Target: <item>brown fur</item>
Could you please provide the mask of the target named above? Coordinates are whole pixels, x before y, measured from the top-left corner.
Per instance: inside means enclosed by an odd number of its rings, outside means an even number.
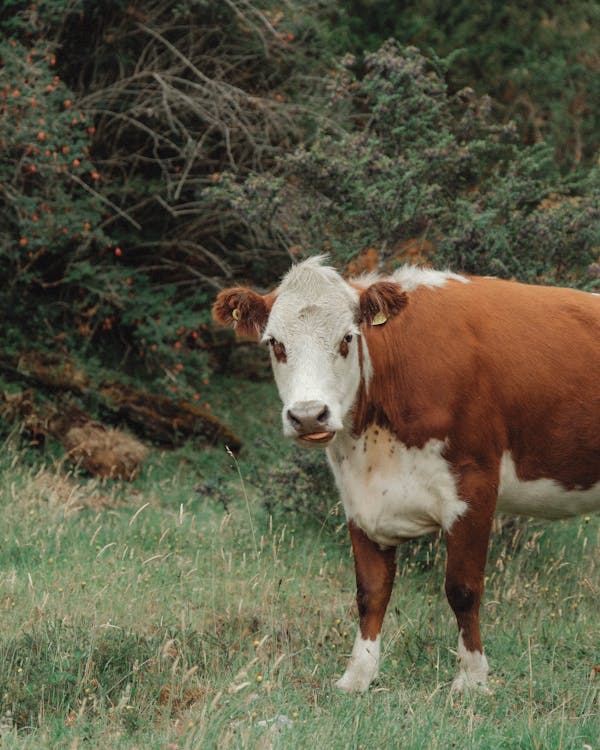
[[[398,314],[407,303],[408,299],[407,295],[397,283],[386,281],[381,281],[373,283],[363,290],[360,295],[360,309],[361,321],[368,325],[372,323],[374,317],[379,313],[383,313],[387,319],[392,318]]]
[[[212,313],[215,320],[222,325],[234,327],[237,335],[255,339],[259,339],[266,325],[270,311],[275,299],[275,294],[261,295],[250,289],[242,287],[237,287],[220,292],[213,306]],[[237,310],[238,318],[234,318],[234,310]]]
[[[574,290],[528,286],[491,279],[473,279],[468,285],[451,281],[444,290],[432,291],[421,288],[410,294],[410,304],[384,325],[363,328],[372,363],[373,374],[367,398],[364,388],[356,403],[354,429],[359,435],[373,422],[390,428],[405,445],[422,447],[429,438],[449,439],[447,457],[458,469],[473,464],[495,474],[502,452],[511,450],[520,479],[554,478],[568,489],[590,487],[600,480],[600,301]]]
[[[380,632],[385,613],[392,591],[396,568],[396,553],[395,548],[382,549],[379,545],[370,540],[366,535],[354,522],[350,521],[349,528],[354,557],[357,588],[357,603],[359,614],[359,625],[362,637],[373,641]]]

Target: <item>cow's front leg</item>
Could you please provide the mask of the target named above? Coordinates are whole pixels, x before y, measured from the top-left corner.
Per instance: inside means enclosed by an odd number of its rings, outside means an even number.
[[[380,638],[382,623],[391,594],[396,570],[395,548],[383,548],[369,539],[363,531],[350,520],[349,528],[354,557],[357,589],[357,601],[359,616],[359,627],[347,669],[335,686],[345,691],[365,691],[379,674]]]
[[[466,688],[474,687],[487,691],[488,664],[483,648],[479,623],[479,611],[484,585],[484,575],[489,539],[496,499],[496,493],[493,480],[477,481],[475,477],[462,477],[462,495],[470,505],[465,514],[456,520],[446,535],[447,561],[445,588],[447,597],[456,618],[459,632],[457,652],[460,669],[452,684],[451,692],[461,692]]]

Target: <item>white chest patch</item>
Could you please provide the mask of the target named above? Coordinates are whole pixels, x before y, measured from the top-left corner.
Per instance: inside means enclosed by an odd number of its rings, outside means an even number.
[[[327,452],[348,519],[353,521],[374,541],[382,545],[393,546],[404,540],[440,529],[448,530],[456,519],[465,512],[468,505],[458,497],[455,479],[449,464],[442,456],[444,441],[431,439],[421,448],[408,448],[383,428],[372,427],[357,439],[340,434]]]
[[[539,479],[531,481],[525,481],[518,478],[514,462],[510,454],[506,453],[502,456],[497,510],[516,515],[524,515],[549,519],[559,519],[600,510],[600,482],[586,490],[580,489],[566,490],[554,479]]]

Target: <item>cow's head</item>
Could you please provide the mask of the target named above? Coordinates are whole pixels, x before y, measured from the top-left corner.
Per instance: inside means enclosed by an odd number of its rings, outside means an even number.
[[[249,336],[269,346],[274,377],[283,403],[282,417],[284,434],[299,439],[308,444],[324,444],[330,442],[338,431],[342,429],[354,403],[361,378],[358,338],[366,326],[382,324],[399,312],[406,302],[406,296],[397,282],[379,281],[349,284],[332,268],[322,265],[322,258],[316,257],[292,267],[275,291],[264,296],[246,288],[233,288],[220,293],[213,307],[213,317],[222,324],[232,325],[239,335]],[[363,358],[369,357],[363,346]]]

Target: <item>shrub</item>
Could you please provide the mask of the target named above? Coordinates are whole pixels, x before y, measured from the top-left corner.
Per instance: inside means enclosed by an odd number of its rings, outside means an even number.
[[[354,0],[345,5],[344,18],[339,21],[347,25],[352,43],[357,49],[375,49],[391,34],[404,44],[413,44],[425,51],[433,49],[440,57],[458,51],[449,76],[451,90],[456,91],[468,85],[493,97],[496,117],[501,121],[516,120],[521,135],[529,144],[546,140],[553,148],[553,155],[563,169],[569,170],[583,163],[592,164],[600,143],[600,82],[597,50],[600,43],[600,10],[597,3],[583,0],[566,4],[544,1],[530,4],[512,1],[501,3],[486,0],[475,7],[467,0],[450,3],[443,0],[409,1],[399,7],[384,0]]]
[[[8,0],[0,11],[0,29],[12,38],[2,44],[3,69],[10,75],[12,89],[38,88],[41,112],[6,104],[2,126],[12,160],[3,167],[2,269],[12,279],[10,303],[16,313],[15,336],[23,338],[22,320],[36,318],[28,334],[44,325],[51,335],[68,333],[70,344],[97,349],[105,344],[169,368],[172,377],[183,367],[206,377],[208,359],[198,347],[198,330],[209,320],[209,301],[224,280],[236,273],[260,274],[270,263],[257,248],[250,248],[244,227],[228,209],[199,200],[200,190],[218,180],[225,167],[241,175],[270,164],[278,151],[303,137],[314,115],[305,108],[315,86],[306,74],[318,65],[319,24],[302,3],[288,3],[280,10],[265,1],[220,3],[215,0],[162,1],[152,4],[111,0],[100,5],[77,0],[46,0],[36,3]],[[38,120],[43,114],[53,140],[40,151]],[[48,85],[56,87],[52,97],[45,92]]]
[[[36,318],[36,303],[46,294],[56,301],[61,297],[55,290],[73,285],[97,294],[96,298],[79,299],[81,310],[106,298],[110,293],[111,262],[102,261],[103,281],[90,263],[100,255],[113,255],[109,250],[110,241],[102,228],[102,197],[94,186],[100,178],[89,156],[90,135],[93,128],[82,111],[75,106],[73,94],[55,72],[55,56],[46,44],[27,46],[13,40],[0,43],[0,63],[5,83],[0,93],[0,146],[4,154],[0,169],[0,272],[9,282],[0,289],[7,310],[11,312],[17,306]]]
[[[580,171],[567,182],[560,174],[549,145],[523,146],[514,126],[495,121],[491,99],[466,88],[450,94],[445,82],[465,80],[463,57],[449,64],[391,42],[360,60],[348,57],[336,68],[330,53],[347,42],[331,31],[341,12],[337,1],[290,2],[278,9],[266,0],[221,2],[210,0],[87,3],[83,0],[6,1],[0,10],[0,62],[7,85],[0,93],[0,139],[6,156],[0,168],[0,271],[8,281],[0,291],[0,300],[9,314],[4,336],[14,347],[45,346],[47,337],[58,337],[70,347],[157,366],[177,388],[187,373],[204,380],[210,367],[202,342],[211,297],[219,287],[243,276],[262,286],[272,283],[295,257],[328,248],[340,266],[370,248],[383,265],[399,262],[408,245],[427,250],[428,257],[467,270],[591,286],[597,282],[586,270],[595,259],[598,236],[598,170]]]
[[[598,170],[592,170],[580,184],[568,184],[561,178],[550,148],[541,143],[528,148],[518,141],[513,125],[496,125],[491,117],[489,97],[478,98],[470,88],[449,96],[444,80],[441,60],[427,60],[415,47],[402,48],[392,40],[360,62],[348,57],[329,83],[331,121],[341,126],[324,127],[310,147],[298,148],[278,160],[275,169],[240,181],[230,174],[210,190],[240,215],[256,238],[256,244],[303,255],[327,248],[340,266],[372,246],[378,250],[380,261],[388,265],[400,262],[409,243],[428,248],[433,260],[468,271],[591,286],[597,283],[588,272],[600,241]]]

